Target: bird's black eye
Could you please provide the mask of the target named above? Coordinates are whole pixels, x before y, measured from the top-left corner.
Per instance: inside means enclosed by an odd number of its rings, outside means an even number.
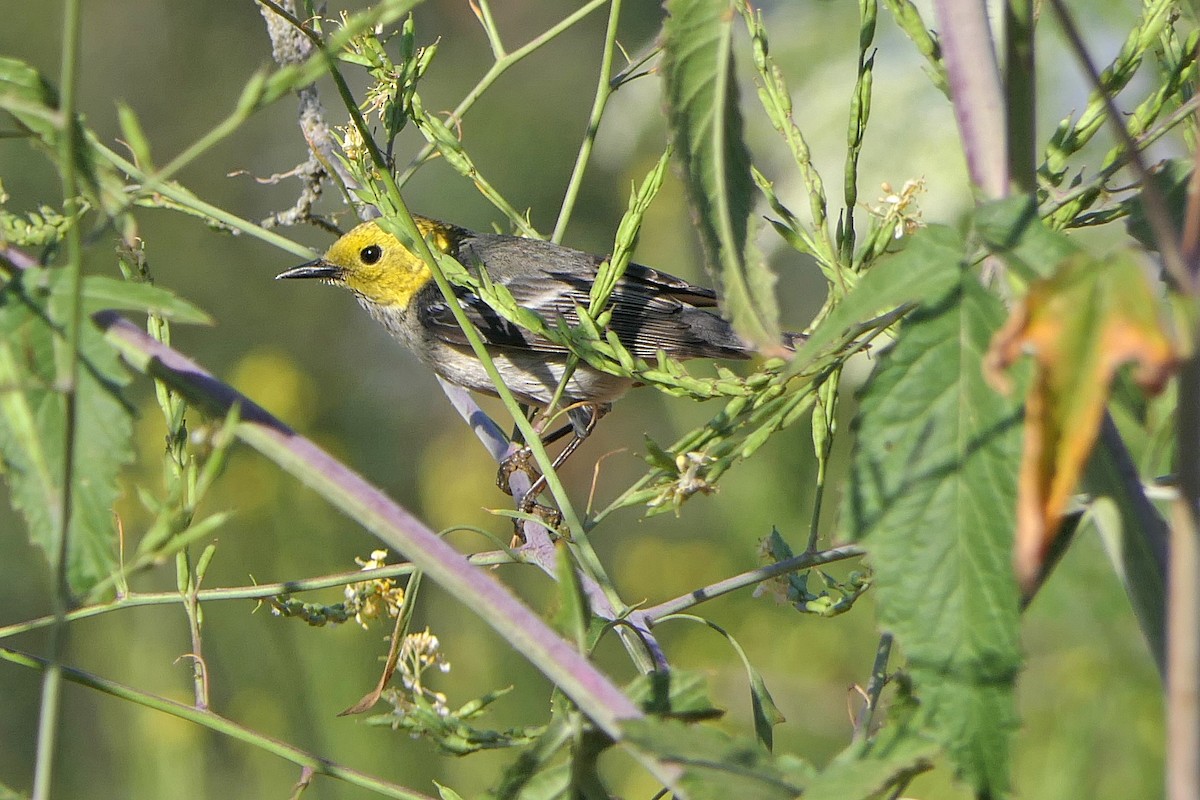
[[[367,265],[372,265],[379,261],[383,254],[382,247],[373,244],[365,247],[360,251],[360,260]]]

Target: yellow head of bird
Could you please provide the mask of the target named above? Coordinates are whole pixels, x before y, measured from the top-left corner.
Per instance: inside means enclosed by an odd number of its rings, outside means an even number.
[[[360,224],[334,242],[323,257],[278,274],[277,279],[312,278],[348,288],[365,301],[380,306],[406,307],[414,295],[432,279],[432,274],[423,260],[372,221]],[[432,246],[444,252],[450,249],[450,227],[422,217],[416,217],[418,231],[430,240]]]

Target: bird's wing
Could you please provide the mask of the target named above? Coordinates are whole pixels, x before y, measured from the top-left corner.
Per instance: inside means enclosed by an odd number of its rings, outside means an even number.
[[[701,309],[717,305],[714,291],[641,265],[631,264],[614,288],[608,308],[613,312],[609,327],[635,356],[652,359],[660,349],[674,356],[746,357],[746,348],[722,319]],[[506,287],[521,306],[533,311],[553,326],[559,318],[569,325],[579,324],[575,306],[588,306],[589,291],[602,259],[587,253],[531,239],[479,233],[462,241],[455,256],[468,270],[476,271],[484,265],[493,281]],[[503,319],[477,296],[462,288],[456,290],[462,307],[490,346],[548,353],[566,353],[565,348]],[[454,344],[466,344],[466,339],[444,299],[434,292],[422,306],[423,323],[442,340]]]

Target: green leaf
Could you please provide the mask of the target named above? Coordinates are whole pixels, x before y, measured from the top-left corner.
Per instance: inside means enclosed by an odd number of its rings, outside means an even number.
[[[903,250],[868,270],[854,288],[811,333],[808,339],[798,350],[788,369],[789,374],[799,373],[820,353],[843,337],[848,329],[878,315],[924,299],[941,296],[961,278],[965,246],[961,235],[951,227],[932,225],[922,229],[912,236]]]
[[[883,790],[931,768],[931,760],[939,751],[937,743],[906,725],[888,726],[872,741],[853,744],[806,786],[803,800],[865,800],[880,797]]]
[[[11,114],[18,124],[27,129],[44,148],[57,155],[62,133],[67,123],[58,107],[59,97],[53,85],[34,68],[17,59],[0,57],[0,109]],[[125,205],[124,184],[110,165],[97,157],[95,139],[77,117],[70,123],[76,126],[74,158],[79,182],[79,191],[94,205],[114,212]]]
[[[923,305],[911,315],[896,345],[885,354],[862,393],[846,518],[849,536],[866,540],[874,569],[882,627],[893,632],[907,657],[921,707],[921,722],[943,745],[976,790],[999,798],[1008,788],[1009,736],[1016,722],[1012,688],[1020,665],[1018,645],[1018,592],[1011,565],[1020,441],[1020,412],[1014,400],[1000,396],[985,383],[980,365],[991,335],[1003,323],[1003,306],[965,271],[952,291]]]
[[[716,729],[674,721],[646,718],[626,723],[623,727],[625,741],[667,762],[680,765],[683,769],[682,786],[692,800],[782,800],[796,798],[813,775],[812,766],[793,756],[772,756],[754,739],[732,737]]]
[[[83,291],[84,311],[89,314],[101,310],[133,311],[154,314],[177,322],[210,325],[214,321],[205,311],[167,290],[148,283],[138,283],[101,276],[87,276],[84,280]]]
[[[0,783],[0,800],[28,800],[28,795],[22,794],[4,784]]]
[[[588,634],[590,616],[590,610],[569,550],[561,541],[556,548],[557,597],[558,607],[553,620],[554,626],[564,637],[574,641],[577,649],[581,652],[587,652],[589,647]]]
[[[719,717],[724,713],[716,707],[709,696],[707,676],[702,672],[673,669],[668,671],[657,671],[639,676],[624,688],[625,693],[647,713],[691,721],[697,721]]]
[[[507,769],[494,795],[500,800],[512,800],[517,797],[526,800],[547,800],[551,798],[568,797],[571,779],[569,764],[550,764],[573,741],[576,731],[571,715],[576,712],[568,708],[568,703],[556,701],[553,716],[543,732],[533,744],[523,750]]]
[[[688,194],[709,265],[718,275],[723,291],[723,308],[737,331],[750,341],[768,350],[780,350],[779,312],[774,292],[775,277],[753,245],[749,222],[756,193],[751,173],[750,156],[744,141],[731,43],[734,11],[730,0],[668,0],[663,39],[663,63],[668,119],[674,151],[682,161]]]
[[[1165,162],[1156,169],[1152,177],[1152,181],[1162,195],[1165,206],[1171,217],[1170,221],[1175,231],[1183,230],[1184,212],[1188,205],[1188,193],[1192,170],[1192,159],[1173,159]],[[1145,207],[1142,199],[1144,189],[1122,203],[1122,207],[1129,212],[1127,227],[1128,233],[1149,249],[1158,251],[1158,245],[1146,215]]]
[[[52,563],[57,556],[59,525],[62,504],[63,444],[67,407],[64,394],[55,387],[54,339],[61,335],[46,309],[62,273],[48,270],[28,270],[13,277],[0,291],[0,414],[0,446],[13,504],[27,521],[31,541],[43,549]],[[67,578],[73,591],[81,595],[116,569],[116,534],[112,508],[118,494],[117,477],[121,467],[131,461],[132,412],[119,393],[128,380],[114,350],[94,327],[85,321],[80,333],[80,364],[77,397],[76,451],[72,473],[72,516],[69,529]]]
[[[441,800],[464,800],[461,795],[452,789],[434,781],[434,783],[438,790]]]
[[[1065,234],[1049,230],[1043,223],[1033,198],[1023,195],[994,201],[981,205],[975,213],[975,228],[990,251],[1001,258],[1025,282],[1050,276],[1060,262],[1081,251],[1079,245]]]
[[[737,640],[726,630],[710,620],[686,614],[677,614],[668,618],[688,620],[704,624],[725,638],[739,656],[746,672],[750,688],[752,712],[756,736],[765,750],[770,751],[773,747],[773,726],[781,723],[786,720],[775,704],[760,672],[750,661],[745,651]]]
[[[1102,438],[1089,459],[1082,482],[1082,489],[1095,498],[1088,508],[1087,519],[1093,523],[1116,574],[1124,587],[1141,629],[1161,674],[1166,672],[1166,614],[1167,578],[1163,568],[1169,532],[1165,521],[1155,513],[1152,505],[1143,497],[1133,497],[1128,479],[1129,469],[1128,456],[1118,457]]]
[[[57,136],[57,132],[61,127],[61,115],[57,113],[58,97],[51,83],[32,67],[19,60],[7,57],[0,57],[0,108],[12,115],[21,124],[45,141],[53,141]]]

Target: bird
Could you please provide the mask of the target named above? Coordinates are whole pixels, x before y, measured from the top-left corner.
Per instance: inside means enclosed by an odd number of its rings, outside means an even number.
[[[363,308],[396,339],[445,380],[483,394],[497,395],[496,388],[476,355],[425,261],[373,221],[366,221],[335,240],[322,257],[277,274],[276,279],[313,279],[350,290]],[[559,320],[570,326],[579,324],[578,307],[589,307],[590,291],[605,257],[543,240],[496,233],[481,233],[424,216],[412,215],[418,231],[432,247],[455,259],[478,279],[485,272],[492,283],[506,288],[519,305],[539,315],[553,328]],[[614,285],[607,308],[612,312],[609,327],[634,358],[653,359],[661,352],[674,359],[704,358],[745,360],[757,353],[717,311],[716,291],[638,263],[631,263]],[[570,351],[563,345],[506,320],[468,288],[454,286],[455,298],[478,333],[506,386],[521,403],[536,409],[547,409],[568,367]],[[605,372],[579,361],[560,394],[575,433],[574,447],[586,437],[598,418],[636,382],[632,379]],[[784,347],[792,348],[800,334],[785,334]]]

